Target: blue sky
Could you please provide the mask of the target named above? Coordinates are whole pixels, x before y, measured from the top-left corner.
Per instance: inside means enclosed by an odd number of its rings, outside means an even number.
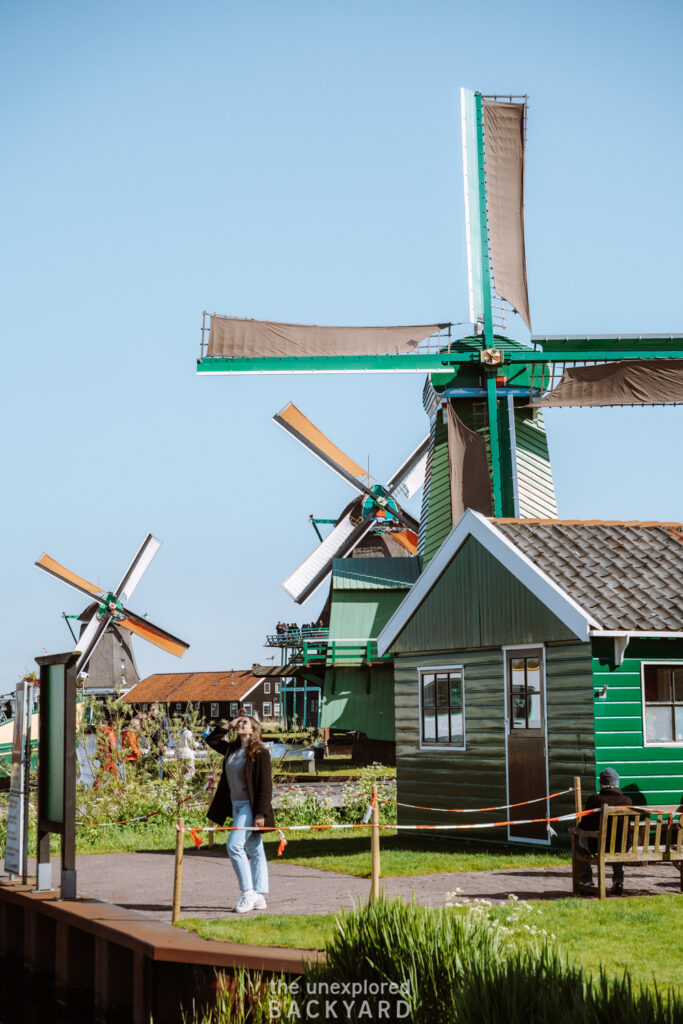
[[[462,321],[468,317],[459,128],[459,87],[530,94],[527,185],[527,254],[532,317],[535,333],[680,332],[683,220],[681,208],[681,8],[676,3],[467,4],[422,1],[196,3],[7,1],[0,17],[0,81],[4,103],[2,309],[4,385],[2,403],[3,652],[0,691],[11,689],[38,654],[70,646],[60,613],[81,611],[79,596],[32,567],[44,550],[83,575],[113,587],[148,529],[165,542],[130,604],[192,644],[182,663],[141,641],[135,646],[141,672],[248,667],[263,657],[263,636],[279,618],[306,621],[318,614],[322,593],[298,610],[279,585],[316,541],[307,516],[334,516],[350,496],[347,487],[269,420],[290,398],[354,458],[387,475],[428,429],[420,400],[422,377],[196,377],[201,310],[299,322],[366,324]],[[547,421],[561,516],[681,520],[680,409],[553,410]]]

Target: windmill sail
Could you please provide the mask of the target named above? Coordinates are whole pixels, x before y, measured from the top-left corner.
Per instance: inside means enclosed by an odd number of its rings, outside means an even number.
[[[531,330],[524,239],[524,165],[525,157],[524,134],[525,103],[506,102],[461,88],[462,140],[470,317],[473,323],[491,321],[491,276],[498,296],[511,304]]]
[[[366,494],[371,484],[375,482],[373,477],[357,463],[349,457],[312,423],[291,401],[277,414],[273,417],[274,421],[354,487]]]
[[[422,342],[448,324],[366,327],[306,325],[233,318],[214,314],[210,318],[207,357],[235,358],[302,357],[412,353]]]
[[[559,383],[555,388],[539,399],[532,401],[533,405],[552,407],[589,407],[683,403],[683,359],[639,359],[565,368]]]
[[[353,549],[374,526],[374,521],[370,518],[358,521],[360,499],[354,499],[332,531],[282,585],[285,590],[295,602],[301,604],[327,579],[331,572],[334,558],[347,556]]]
[[[496,293],[511,304],[531,330],[525,251],[524,226],[524,127],[525,103],[499,102],[483,97],[486,182],[492,271]]]

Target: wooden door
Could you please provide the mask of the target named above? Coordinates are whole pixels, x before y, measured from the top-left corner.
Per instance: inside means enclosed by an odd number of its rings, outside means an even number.
[[[542,649],[521,648],[506,651],[506,714],[508,722],[507,752],[508,770],[508,802],[512,804],[544,796],[547,792],[544,659]],[[509,827],[509,838],[520,839],[546,840],[548,836],[546,823]],[[547,801],[539,802],[510,809],[509,820],[536,818],[547,815]]]

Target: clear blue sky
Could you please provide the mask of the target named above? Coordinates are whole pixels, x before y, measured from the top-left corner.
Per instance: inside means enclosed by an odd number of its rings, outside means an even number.
[[[299,610],[279,585],[314,545],[308,514],[334,516],[351,494],[346,486],[274,425],[269,418],[290,398],[374,475],[386,475],[426,431],[419,376],[196,378],[201,310],[303,322],[367,324],[461,321],[468,318],[459,129],[459,87],[529,94],[527,246],[532,317],[536,333],[683,331],[680,175],[683,158],[680,5],[674,2],[474,3],[386,0],[247,3],[6,0],[0,18],[0,75],[4,109],[3,206],[2,576],[0,692],[11,689],[37,653],[69,649],[61,611],[81,611],[79,596],[32,567],[43,551],[110,588],[149,529],[165,543],[130,604],[192,644],[182,663],[140,641],[136,647],[141,672],[248,667],[263,657],[262,638],[278,619],[305,621],[318,614],[324,594]],[[561,514],[566,517],[683,519],[680,445],[682,409],[554,410],[547,422]]]

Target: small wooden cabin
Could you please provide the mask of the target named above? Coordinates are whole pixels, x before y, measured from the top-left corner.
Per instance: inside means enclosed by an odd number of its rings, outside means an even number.
[[[488,519],[469,509],[460,519],[378,637],[378,651],[394,653],[398,802],[442,809],[503,806],[566,790],[579,775],[586,793],[592,792],[602,768],[615,767],[634,802],[654,806],[683,802],[683,524]],[[572,794],[510,810],[467,817],[398,806],[400,823],[454,823],[541,817],[569,813],[575,808]],[[552,835],[544,824],[446,834],[549,845]],[[566,843],[566,827],[556,829]]]

